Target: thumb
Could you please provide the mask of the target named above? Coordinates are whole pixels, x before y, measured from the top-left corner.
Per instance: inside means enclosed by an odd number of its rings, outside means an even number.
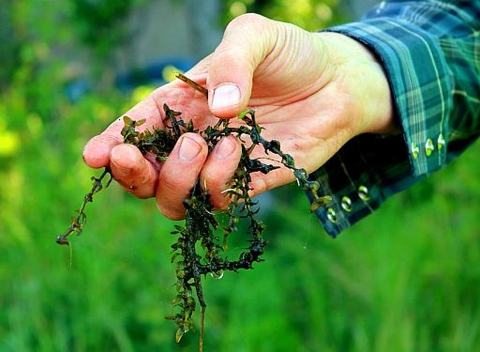
[[[236,116],[247,107],[251,95],[253,75],[255,71],[275,45],[275,29],[270,20],[262,16],[254,14],[246,14],[236,18],[230,22],[225,31],[222,41],[211,56],[207,81],[207,85],[209,92],[209,106],[212,113],[219,117],[227,118]]]

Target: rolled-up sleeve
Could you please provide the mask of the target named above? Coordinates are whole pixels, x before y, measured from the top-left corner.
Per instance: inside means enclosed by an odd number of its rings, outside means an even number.
[[[370,48],[384,67],[394,99],[396,118],[404,133],[397,135],[363,135],[355,137],[324,165],[312,174],[311,178],[319,181],[322,193],[332,195],[333,201],[325,208],[315,210],[326,231],[333,237],[374,211],[390,196],[407,188],[448,163],[475,141],[480,131],[480,1],[384,1],[379,4],[360,21],[327,29],[352,37]]]

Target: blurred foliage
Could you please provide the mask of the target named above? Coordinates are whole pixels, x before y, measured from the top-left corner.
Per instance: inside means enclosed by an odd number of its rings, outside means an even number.
[[[74,104],[65,91],[72,77],[69,60],[62,60],[58,52],[78,39],[77,26],[72,21],[72,1],[7,1],[2,9],[8,12],[7,41],[2,37],[2,50],[10,50],[4,57],[14,57],[1,67],[0,124],[0,346],[1,352],[61,351],[191,351],[196,349],[198,335],[190,334],[178,346],[174,341],[174,327],[163,318],[171,313],[170,301],[174,294],[174,269],[170,261],[170,246],[173,240],[168,234],[175,224],[160,217],[152,200],[140,201],[124,193],[114,184],[89,207],[89,219],[82,237],[73,239],[72,266],[68,266],[70,252],[55,244],[55,236],[62,232],[91,184],[90,176],[97,173],[83,165],[81,151],[86,141],[146,93],[143,87],[127,97],[112,89],[84,93]],[[314,216],[310,215],[305,197],[296,187],[286,187],[272,192],[273,203],[264,202],[262,215],[266,221],[269,241],[264,261],[252,271],[226,275],[220,281],[207,278],[205,288],[207,308],[205,344],[207,351],[309,351],[475,351],[480,345],[480,222],[478,212],[480,195],[478,157],[480,146],[478,142],[451,165],[406,192],[391,199],[378,211],[334,240],[327,237]]]
[[[300,0],[296,1],[282,0],[228,0],[222,3],[223,7],[222,24],[225,25],[234,18],[240,15],[248,12],[259,13],[273,19],[292,23],[307,30],[314,31],[339,22],[346,17],[338,9],[340,4],[340,0]]]
[[[111,53],[123,41],[128,38],[128,30],[125,25],[125,21],[129,13],[136,7],[150,0],[104,0],[100,1],[90,0],[71,0],[73,4],[74,23],[76,24],[82,42],[94,50],[95,54],[103,59]]]

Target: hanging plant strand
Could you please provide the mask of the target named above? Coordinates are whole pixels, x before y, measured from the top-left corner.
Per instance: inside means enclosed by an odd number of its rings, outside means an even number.
[[[249,196],[251,175],[256,172],[267,174],[280,166],[266,163],[260,159],[251,157],[252,150],[257,147],[263,148],[266,154],[277,156],[279,162],[292,171],[299,185],[313,194],[315,198],[311,206],[311,211],[330,202],[331,196],[318,196],[319,182],[309,180],[307,172],[303,169],[296,168],[293,158],[288,154],[283,153],[279,142],[275,140],[267,141],[261,136],[262,128],[256,123],[254,110],[244,111],[238,118],[244,122],[240,126],[232,127],[229,119],[219,119],[217,123],[201,132],[195,129],[192,121],[186,122],[180,117],[182,113],[172,110],[164,103],[165,120],[169,125],[164,129],[146,130],[142,132],[137,131],[137,127],[142,125],[146,120],[133,120],[124,115],[124,126],[121,132],[125,143],[133,144],[144,154],[154,155],[158,161],[165,162],[179,137],[186,132],[198,133],[205,139],[210,152],[222,138],[232,135],[243,141],[248,137],[252,144],[247,148],[243,142],[240,163],[224,192],[231,200],[225,211],[214,211],[207,190],[201,187],[200,179],[197,179],[189,195],[183,202],[185,210],[185,220],[183,225],[175,225],[171,234],[177,237],[172,246],[172,262],[175,266],[176,282],[175,281],[176,295],[172,302],[173,314],[165,318],[175,322],[177,326],[175,337],[178,343],[185,333],[194,329],[193,314],[200,305],[200,325],[199,350],[203,352],[204,323],[206,304],[203,292],[202,280],[207,274],[220,279],[226,271],[236,272],[241,269],[252,269],[255,262],[261,262],[267,241],[262,237],[266,226],[255,217],[259,210],[256,203]],[[111,172],[107,167],[99,178],[92,178],[93,182],[92,190],[86,195],[80,209],[65,233],[57,237],[57,244],[69,245],[67,237],[72,234],[80,235],[86,220],[85,205],[93,200],[94,195],[111,183]],[[240,221],[245,221],[249,238],[247,248],[234,260],[227,259],[228,237],[238,231],[237,226]],[[207,90],[179,73],[177,77],[207,97]]]

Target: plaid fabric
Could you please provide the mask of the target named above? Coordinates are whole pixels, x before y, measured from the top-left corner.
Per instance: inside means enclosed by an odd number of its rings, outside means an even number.
[[[358,22],[326,29],[347,35],[367,45],[378,57],[385,69],[395,101],[396,116],[403,129],[403,135],[360,135],[350,141],[324,165],[309,176],[321,183],[321,194],[329,194],[334,198],[327,208],[317,208],[316,213],[328,234],[334,237],[341,232],[377,209],[387,198],[419,181],[445,165],[475,141],[480,132],[480,1],[382,1]],[[311,194],[307,194],[312,201]]]

